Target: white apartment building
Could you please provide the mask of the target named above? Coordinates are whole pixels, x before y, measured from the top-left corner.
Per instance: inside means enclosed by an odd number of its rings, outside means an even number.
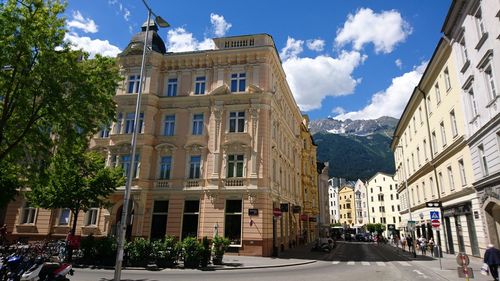
[[[329,190],[328,194],[329,200],[329,204],[330,224],[340,223],[339,222],[340,217],[339,206],[339,199],[338,195],[341,184],[342,185],[346,183],[345,179],[334,177],[330,179],[329,180]]]
[[[362,180],[358,179],[354,186],[354,195],[355,201],[354,205],[355,211],[355,227],[362,227],[369,223],[368,216],[368,210],[367,193],[365,184]]]
[[[461,98],[464,109],[464,120],[466,140],[470,149],[473,178],[468,179],[477,193],[472,201],[472,213],[474,220],[482,218],[483,224],[476,229],[479,246],[483,251],[485,244],[491,243],[498,247],[500,246],[500,105],[500,42],[500,0],[478,0],[474,1],[454,0],[450,8],[442,30],[446,39],[450,42],[455,59]],[[459,251],[466,247],[468,243],[459,242]]]
[[[394,175],[379,172],[368,180],[366,186],[369,211],[369,223],[381,223],[387,226],[382,236],[389,237],[391,233],[387,229],[393,229],[397,231],[399,228],[401,221],[399,196],[397,192],[397,182],[395,179]]]

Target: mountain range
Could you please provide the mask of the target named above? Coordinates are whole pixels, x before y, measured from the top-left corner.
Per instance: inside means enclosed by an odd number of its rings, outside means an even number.
[[[393,153],[390,148],[392,138],[398,119],[385,116],[377,119],[361,120],[338,120],[331,118],[312,120],[309,128],[315,142],[318,146],[317,153],[317,157],[318,161],[329,162],[329,176],[345,178],[349,180],[355,180],[359,179],[366,180],[370,178],[378,172],[383,172],[391,174],[395,173]]]

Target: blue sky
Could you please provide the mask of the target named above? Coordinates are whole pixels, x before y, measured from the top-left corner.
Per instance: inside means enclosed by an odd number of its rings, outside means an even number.
[[[201,1],[185,0],[179,1],[147,0],[150,7],[170,23],[170,28],[160,30],[160,34],[170,51],[184,51],[213,48],[213,43],[209,38],[259,33],[268,33],[273,37],[283,62],[288,81],[301,110],[313,120],[329,116],[341,119],[371,119],[387,115],[399,118],[414,87],[418,81],[441,35],[440,30],[452,0],[390,0],[268,1],[257,0],[251,1]],[[132,35],[138,32],[142,23],[146,20],[147,12],[141,0],[89,0],[83,1],[69,0],[66,12],[68,28],[67,40],[72,41],[76,48],[81,48],[93,54],[98,53],[109,56],[114,56],[126,47]]]

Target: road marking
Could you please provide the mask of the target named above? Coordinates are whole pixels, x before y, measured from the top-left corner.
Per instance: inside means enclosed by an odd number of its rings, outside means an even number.
[[[383,262],[377,262],[375,263],[379,266],[385,266],[387,265]]]
[[[332,264],[335,265],[339,264],[341,262],[339,261],[332,261]]]
[[[347,262],[347,265],[355,265],[355,262],[354,261],[351,261]]]
[[[400,261],[399,260],[399,264],[403,266],[411,266],[408,262]]]
[[[371,264],[368,262],[363,261],[362,264],[363,265],[368,266]]]
[[[420,275],[425,279],[426,279],[430,278],[423,273],[415,269],[415,270],[412,271],[415,272]]]

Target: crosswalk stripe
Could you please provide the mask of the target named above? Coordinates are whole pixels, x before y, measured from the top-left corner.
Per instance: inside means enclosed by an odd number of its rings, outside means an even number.
[[[411,266],[408,262],[400,261],[399,260],[399,264],[403,266]]]
[[[333,261],[332,264],[336,265],[340,263],[340,261]]]
[[[383,262],[377,262],[375,263],[379,266],[385,266],[387,265]]]
[[[347,265],[353,265],[356,263],[354,261],[351,261],[347,262]]]
[[[362,264],[363,265],[368,266],[371,264],[368,262],[363,261]]]

